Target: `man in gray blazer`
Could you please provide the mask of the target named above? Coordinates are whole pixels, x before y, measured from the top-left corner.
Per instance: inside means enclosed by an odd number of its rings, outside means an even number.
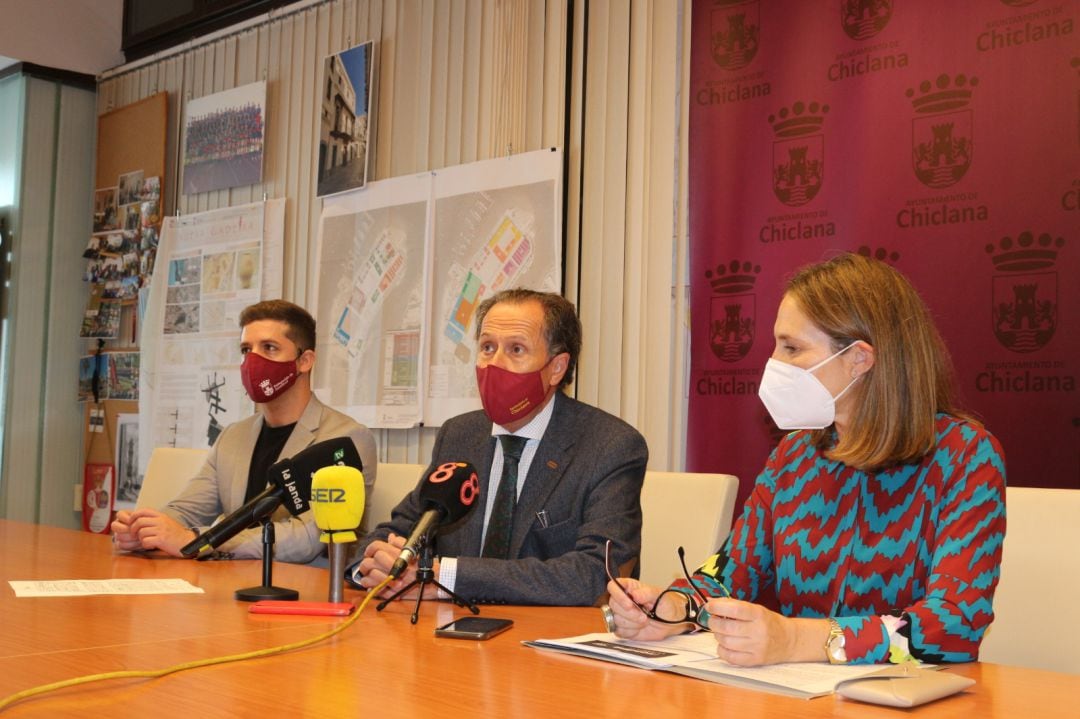
[[[241,313],[241,378],[246,390],[262,411],[223,429],[200,471],[172,501],[159,511],[148,508],[119,512],[111,527],[115,545],[122,550],[160,550],[172,556],[181,557],[180,549],[209,528],[218,517],[236,510],[267,487],[268,469],[278,460],[289,457],[319,441],[349,436],[360,454],[367,492],[374,484],[377,467],[376,447],[371,431],[345,415],[322,404],[311,391],[310,379],[315,360],[316,321],[304,309],[280,299],[252,304]],[[321,554],[320,532],[310,510],[295,518],[281,506],[271,515],[275,525],[274,557],[282,561],[307,563]],[[217,548],[219,558],[262,558],[262,529],[247,528]]]
[[[437,435],[430,464],[417,487],[395,507],[390,518],[362,540],[358,549],[362,559],[350,567],[346,577],[356,585],[370,589],[384,580],[422,511],[420,492],[428,475],[445,462],[470,462],[478,471],[480,495],[471,513],[455,525],[441,528],[434,540],[439,557],[433,565],[437,582],[473,602],[564,605],[592,605],[605,593],[605,542],[610,539],[613,571],[639,557],[641,522],[640,495],[648,454],[643,436],[622,420],[566,396],[561,390],[571,381],[581,345],[581,328],[573,305],[559,295],[511,289],[484,301],[477,310],[477,380],[484,409],[447,420]],[[413,566],[382,593],[387,596],[415,579]],[[517,478],[510,479],[502,470],[519,451]],[[516,480],[516,500],[505,506],[510,491],[499,492]],[[519,443],[497,438],[504,433],[523,438]],[[430,586],[424,596],[435,594]]]

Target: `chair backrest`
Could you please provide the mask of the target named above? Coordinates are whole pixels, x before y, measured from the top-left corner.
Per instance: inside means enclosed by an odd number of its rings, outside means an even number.
[[[726,538],[732,523],[739,480],[733,475],[647,471],[641,494],[643,517],[640,579],[650,584],[665,586],[682,574],[676,548],[685,547],[687,566],[691,572],[718,549]]]
[[[382,522],[390,519],[392,509],[411,491],[416,487],[426,466],[421,464],[385,463],[379,462],[375,484],[370,494],[367,498],[362,525],[365,531],[369,531]]]
[[[993,604],[995,618],[980,647],[980,660],[984,661],[1080,674],[1080,622],[1073,615],[1080,592],[1080,490],[1008,487],[1006,491],[1007,527],[1003,553],[1001,580],[996,590]]]
[[[159,447],[153,449],[136,503],[137,508],[147,507],[158,510],[173,499],[200,470],[208,453],[207,449]]]

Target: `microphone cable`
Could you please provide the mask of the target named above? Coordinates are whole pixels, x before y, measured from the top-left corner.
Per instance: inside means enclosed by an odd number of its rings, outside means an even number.
[[[185,662],[162,669],[152,670],[136,670],[116,671],[82,676],[29,688],[0,699],[0,712],[19,701],[58,690],[112,679],[157,678],[196,668],[218,665],[280,654],[308,647],[330,638],[342,632],[354,624],[368,603],[393,581],[388,576],[383,582],[370,590],[352,615],[336,627],[315,637],[283,645],[237,654]]]

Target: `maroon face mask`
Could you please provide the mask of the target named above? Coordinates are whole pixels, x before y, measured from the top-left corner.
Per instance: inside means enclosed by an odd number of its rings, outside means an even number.
[[[543,381],[540,370],[523,373],[517,373],[492,365],[481,368],[476,366],[476,374],[479,391],[484,411],[490,420],[497,425],[505,426],[526,416],[540,406],[547,397],[547,388]]]
[[[240,370],[242,383],[250,398],[256,403],[263,403],[271,401],[289,389],[296,381],[298,374],[295,360],[283,362],[271,360],[251,351],[244,355]]]

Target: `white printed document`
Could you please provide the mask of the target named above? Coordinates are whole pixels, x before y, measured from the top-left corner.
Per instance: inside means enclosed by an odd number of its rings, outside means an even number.
[[[709,681],[807,699],[831,694],[839,683],[879,672],[891,665],[832,665],[825,663],[787,663],[756,667],[740,667],[729,664],[716,657],[715,640],[711,633],[677,635],[660,641],[644,642],[621,639],[610,633],[596,633],[561,639],[542,639],[522,642],[527,646],[624,664],[645,669],[667,671]]]
[[[65,580],[9,581],[16,597],[58,597],[106,595],[171,594],[204,593],[204,590],[181,579],[143,579]]]

